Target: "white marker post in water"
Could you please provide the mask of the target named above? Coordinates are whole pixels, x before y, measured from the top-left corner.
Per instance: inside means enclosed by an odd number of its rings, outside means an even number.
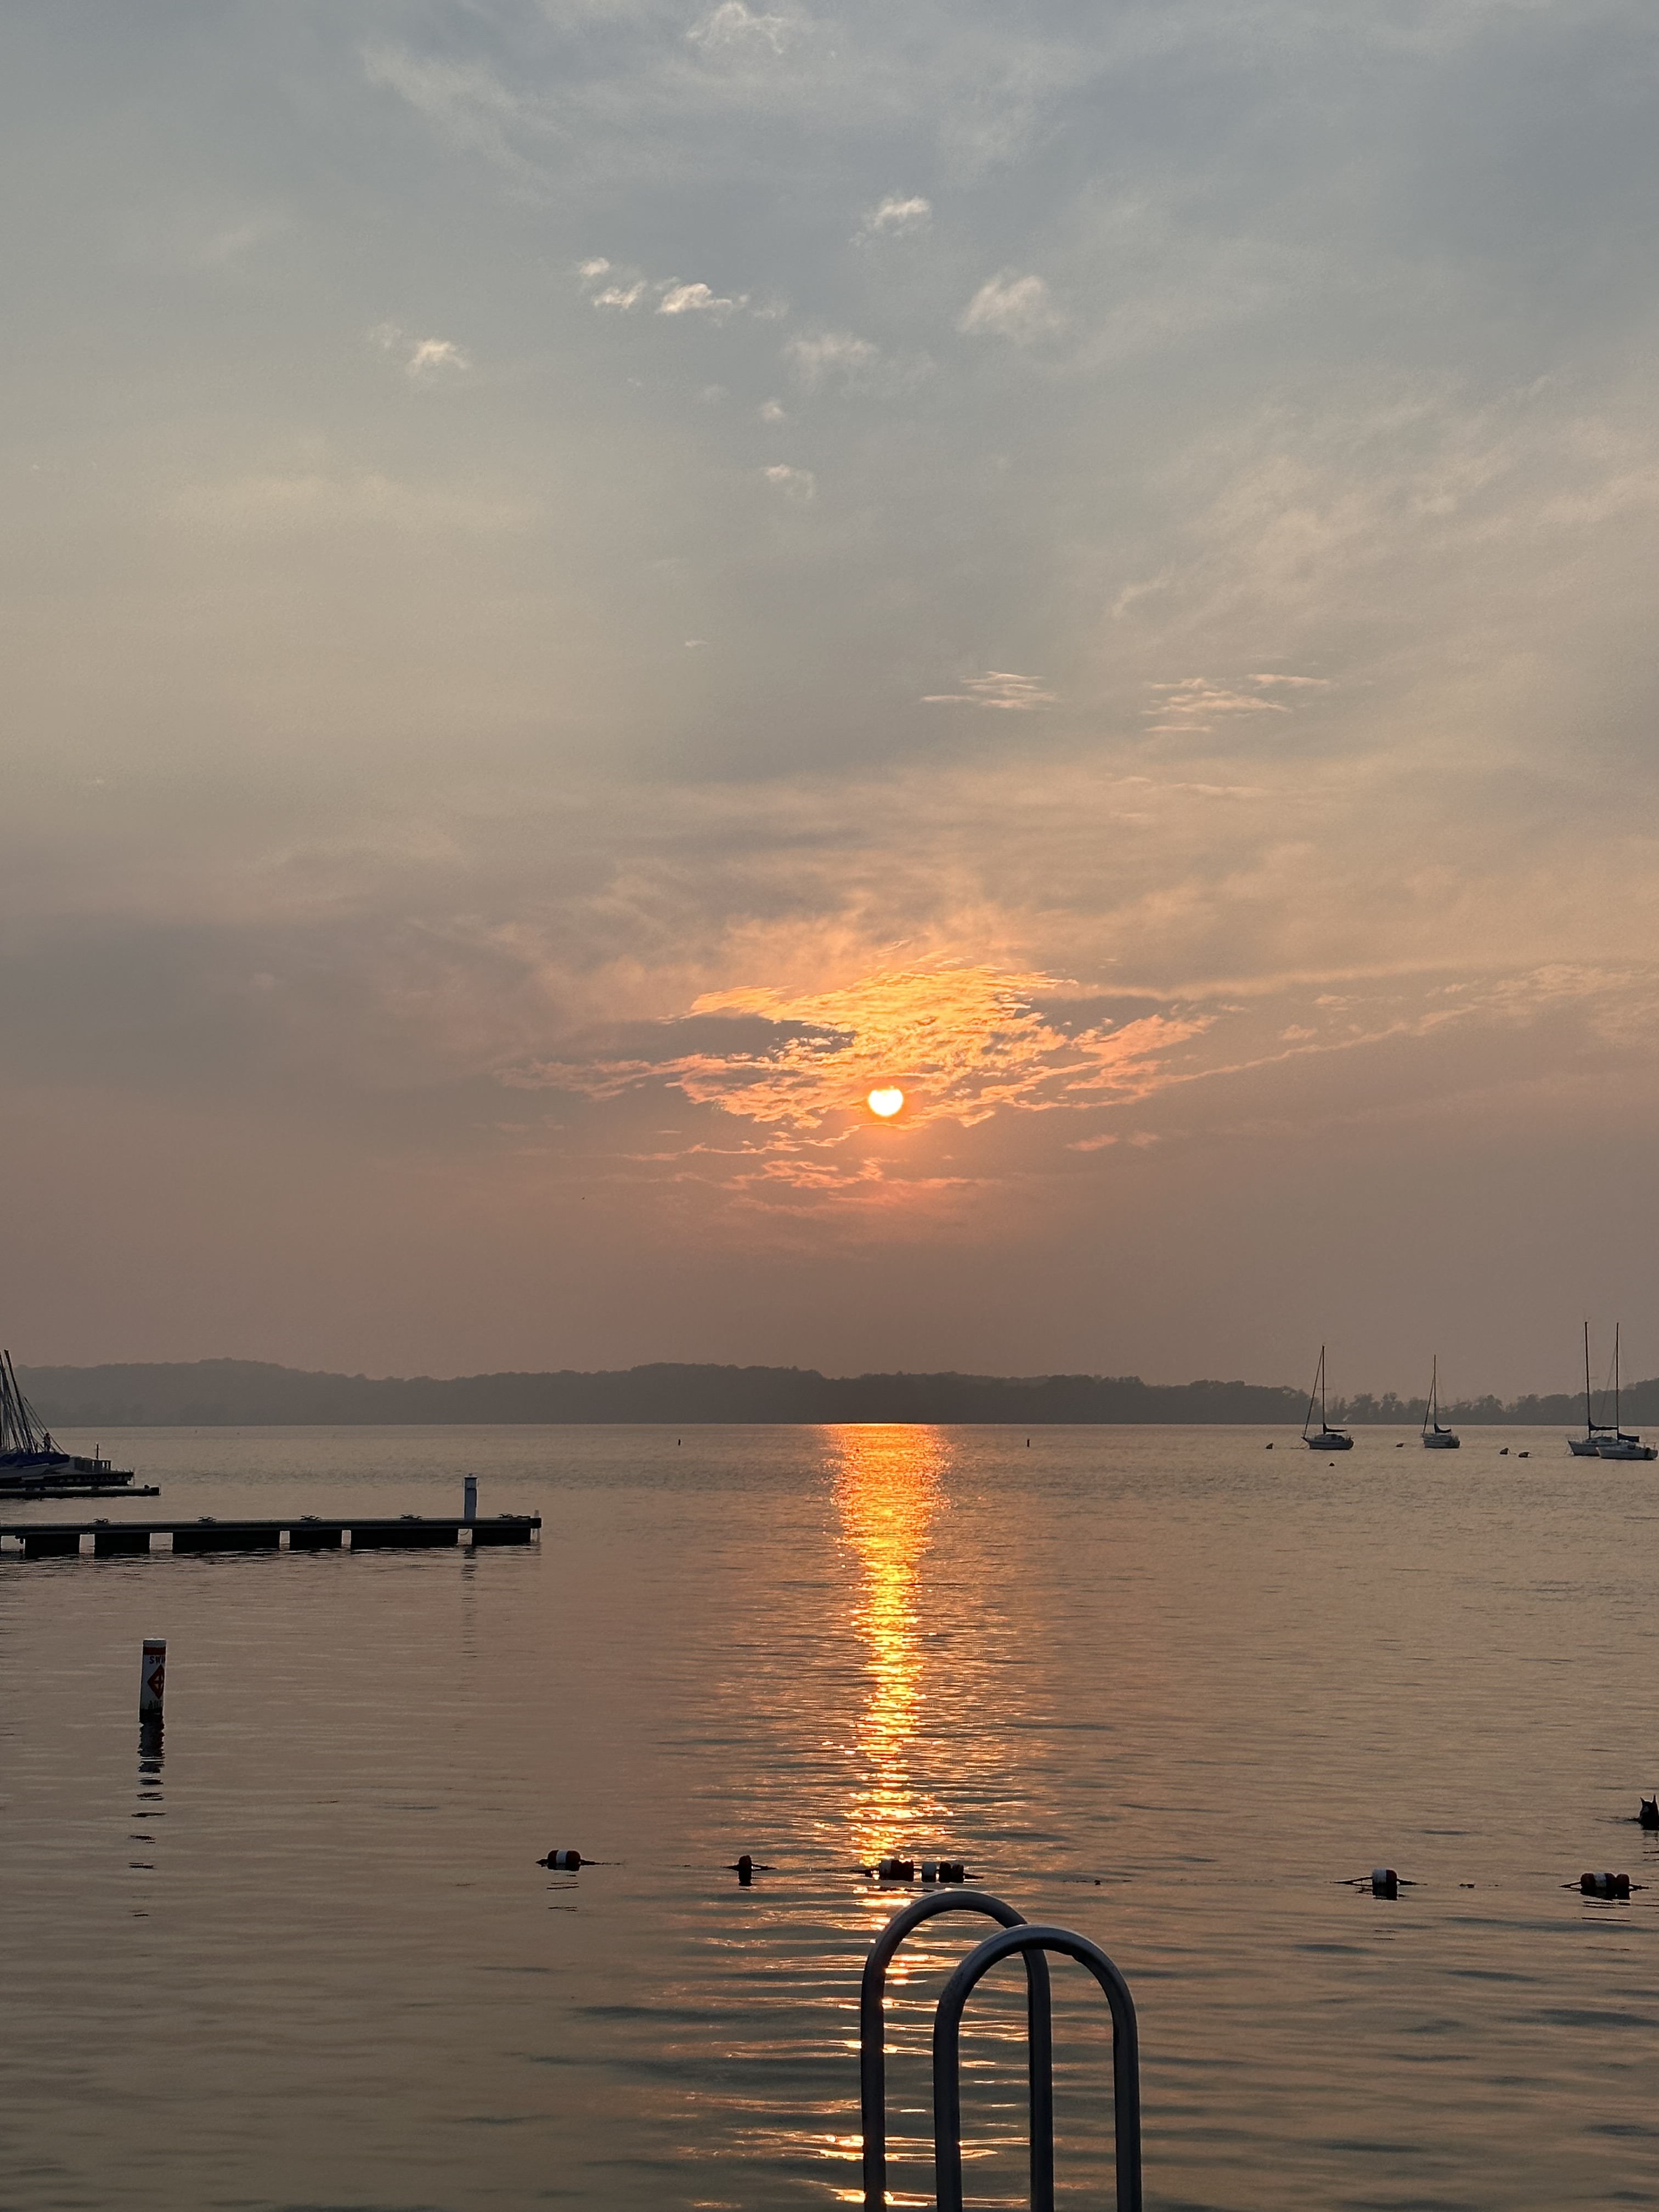
[[[464,1504],[463,1519],[465,1523],[469,1525],[476,1522],[477,1504],[477,1477],[470,1474],[464,1478]]]
[[[163,1711],[167,1645],[165,1638],[146,1638],[143,1642],[139,1707],[140,1719],[160,1718]]]

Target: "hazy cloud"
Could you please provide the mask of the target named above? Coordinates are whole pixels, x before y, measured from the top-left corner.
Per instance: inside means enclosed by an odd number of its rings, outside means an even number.
[[[765,467],[763,472],[767,482],[796,504],[809,504],[816,496],[817,484],[815,474],[811,471],[783,464],[773,464]]]
[[[672,283],[665,289],[656,312],[661,315],[705,314],[721,321],[744,306],[747,296],[727,297],[716,295],[708,284],[699,282],[689,283]]]
[[[919,234],[931,225],[932,204],[926,198],[889,196],[866,214],[855,234],[856,240],[866,241],[882,238]]]
[[[712,50],[763,48],[775,54],[781,52],[792,26],[784,15],[752,11],[741,0],[720,0],[720,3],[697,21],[685,34],[693,43]]]
[[[971,705],[1001,711],[1030,712],[1057,703],[1057,695],[1042,688],[1038,680],[1012,672],[988,672],[980,676],[965,679],[962,691],[924,696],[922,703]]]
[[[1064,318],[1054,306],[1045,281],[1037,275],[1018,276],[1012,271],[1003,271],[981,285],[959,318],[958,327],[965,334],[997,336],[1021,346],[1055,335],[1064,326]]]

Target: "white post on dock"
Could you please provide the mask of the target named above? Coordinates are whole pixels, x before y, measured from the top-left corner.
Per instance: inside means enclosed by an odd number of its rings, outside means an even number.
[[[141,1718],[160,1717],[163,1710],[163,1702],[167,1646],[165,1638],[146,1638],[143,1643],[139,1710]]]
[[[470,1525],[477,1520],[477,1477],[469,1473],[464,1479],[464,1522]]]

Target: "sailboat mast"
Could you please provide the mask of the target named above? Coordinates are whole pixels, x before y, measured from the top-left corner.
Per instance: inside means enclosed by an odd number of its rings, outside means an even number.
[[[1584,1324],[1584,1363],[1586,1383],[1586,1432],[1587,1437],[1593,1433],[1593,1426],[1588,1319]]]
[[[1316,1398],[1319,1398],[1322,1412],[1322,1430],[1324,1425],[1323,1414],[1323,1402],[1325,1355],[1325,1347],[1322,1346],[1318,1365],[1303,1426],[1303,1434],[1305,1440],[1311,1419]]]
[[[1615,1437],[1620,1435],[1620,1345],[1621,1324],[1615,1323],[1615,1347],[1613,1368],[1614,1408],[1614,1422],[1613,1426]]]

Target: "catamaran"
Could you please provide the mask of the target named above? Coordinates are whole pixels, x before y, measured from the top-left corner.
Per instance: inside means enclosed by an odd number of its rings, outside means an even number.
[[[1603,1460],[1626,1461],[1652,1461],[1659,1458],[1659,1445],[1644,1443],[1638,1434],[1624,1432],[1620,1424],[1620,1328],[1616,1323],[1613,1368],[1614,1419],[1611,1433],[1603,1433],[1597,1441],[1596,1456]]]
[[[1439,1422],[1437,1393],[1437,1354],[1433,1362],[1431,1391],[1422,1425],[1421,1443],[1427,1449],[1449,1449],[1461,1448],[1461,1439],[1454,1429]]]
[[[1345,1451],[1352,1449],[1352,1437],[1342,1429],[1331,1427],[1327,1418],[1326,1398],[1326,1347],[1322,1345],[1316,1379],[1311,1392],[1303,1428],[1303,1440],[1311,1449],[1329,1451]],[[1310,1432],[1316,1401],[1319,1407],[1320,1424],[1317,1432]]]
[[[1586,1419],[1586,1429],[1583,1437],[1568,1437],[1570,1451],[1577,1457],[1597,1457],[1601,1439],[1613,1434],[1613,1428],[1608,1424],[1595,1422],[1593,1413],[1588,1320],[1584,1324],[1584,1355]]]
[[[21,1390],[9,1352],[0,1348],[0,1496],[19,1492],[88,1494],[106,1489],[121,1490],[133,1484],[133,1473],[115,1471],[109,1459],[72,1454],[58,1447]]]

